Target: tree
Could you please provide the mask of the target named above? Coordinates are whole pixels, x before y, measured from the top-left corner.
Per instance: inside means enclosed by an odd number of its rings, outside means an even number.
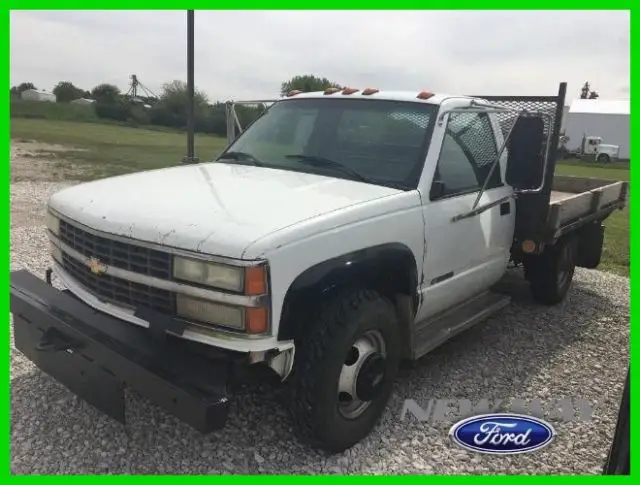
[[[157,103],[153,105],[150,115],[151,122],[157,124],[179,128],[185,127],[187,123],[187,111],[189,98],[187,84],[179,80],[175,80],[163,85],[162,93]],[[206,117],[210,110],[206,94],[200,91],[196,90],[194,94],[194,112],[196,123],[201,122]]]
[[[25,91],[31,89],[37,89],[33,83],[29,82],[24,82],[16,86],[11,87],[10,92],[11,96],[16,97],[20,97],[21,93]]]
[[[321,78],[314,75],[297,75],[281,84],[281,96],[285,96],[289,92],[293,90],[298,90],[305,92],[323,91],[332,87],[340,88],[340,85],[326,78]]]
[[[118,99],[120,95],[120,90],[117,86],[110,84],[104,83],[94,87],[90,94],[93,99],[100,103],[110,104],[114,104]]]
[[[53,92],[58,102],[69,102],[76,99],[81,98],[84,94],[84,90],[77,87],[72,83],[68,81],[61,81],[54,87]]]
[[[595,99],[599,98],[599,94],[595,91],[592,91],[588,82],[585,82],[585,83],[581,89],[580,95],[580,99]]]
[[[106,103],[96,102],[95,109],[96,115],[101,118],[110,119],[123,122],[129,120],[132,116],[131,105],[121,100],[118,100],[112,103]]]
[[[581,89],[580,95],[580,99],[587,99],[589,94],[590,88],[590,86],[588,82],[585,82],[585,83]]]

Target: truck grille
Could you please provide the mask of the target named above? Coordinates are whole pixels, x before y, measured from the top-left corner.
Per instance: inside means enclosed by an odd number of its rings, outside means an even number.
[[[140,274],[166,279],[171,279],[172,274],[171,261],[171,254],[109,239],[101,236],[97,236],[61,220],[59,238],[66,244],[87,257],[96,257],[105,264]]]
[[[92,234],[61,219],[59,235],[61,241],[85,256],[99,258],[104,264],[144,275],[170,280],[172,275],[172,256],[167,253],[113,240]],[[88,290],[100,299],[133,307],[145,307],[169,314],[175,314],[175,293],[107,275],[94,275],[87,266],[65,254],[62,266],[68,273]]]

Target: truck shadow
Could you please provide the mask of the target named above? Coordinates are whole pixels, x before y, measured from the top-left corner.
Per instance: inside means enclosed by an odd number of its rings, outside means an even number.
[[[19,360],[20,371],[11,382],[11,470],[17,474],[118,473],[139,474],[301,473],[420,473],[420,470],[408,470],[406,463],[395,470],[379,458],[370,460],[359,456],[377,456],[373,450],[383,442],[411,443],[430,426],[433,439],[441,441],[443,450],[449,447],[440,428],[449,428],[452,423],[435,424],[400,421],[399,416],[404,399],[413,399],[423,406],[429,398],[491,399],[545,397],[575,391],[574,396],[580,396],[580,386],[594,371],[586,368],[580,376],[572,369],[571,378],[578,384],[561,389],[542,390],[550,363],[563,359],[563,349],[588,339],[601,320],[611,314],[614,302],[579,281],[564,304],[552,308],[540,307],[532,302],[526,286],[517,274],[509,274],[502,283],[513,299],[513,304],[483,323],[465,332],[401,371],[390,404],[379,425],[368,438],[343,454],[330,456],[299,444],[293,436],[289,419],[281,404],[282,391],[266,385],[240,387],[232,398],[230,415],[226,428],[205,437],[144,399],[130,392],[127,397],[127,424],[123,426],[103,415],[31,365],[14,351],[12,362]],[[611,350],[628,348],[628,331],[611,336]],[[612,359],[626,360],[626,355],[612,355]],[[618,314],[628,311],[627,307],[617,309]],[[50,461],[43,460],[44,456],[55,457]]]

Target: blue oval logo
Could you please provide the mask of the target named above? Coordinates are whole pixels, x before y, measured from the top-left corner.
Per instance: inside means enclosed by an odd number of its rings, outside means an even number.
[[[479,452],[495,454],[513,454],[524,453],[538,450],[548,445],[555,438],[556,432],[549,423],[534,417],[507,413],[500,414],[487,414],[467,418],[453,425],[449,433],[452,440],[465,449]]]

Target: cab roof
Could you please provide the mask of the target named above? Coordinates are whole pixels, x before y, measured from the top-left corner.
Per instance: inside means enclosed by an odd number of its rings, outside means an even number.
[[[378,91],[372,94],[364,94],[364,90],[359,90],[355,92],[348,94],[344,91],[340,90],[330,94],[322,91],[302,93],[291,92],[282,100],[297,99],[306,98],[304,99],[315,98],[331,99],[338,98],[361,98],[375,100],[383,100],[413,102],[438,105],[448,98],[464,98],[473,99],[469,96],[448,94],[442,93],[428,93],[424,91]],[[417,97],[422,94],[421,98]]]

